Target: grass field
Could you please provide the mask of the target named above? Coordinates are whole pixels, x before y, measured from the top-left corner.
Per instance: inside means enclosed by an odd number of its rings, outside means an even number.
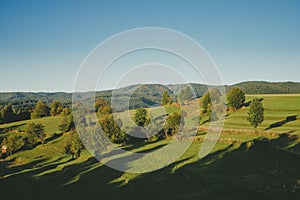
[[[255,97],[264,99],[262,101],[265,111],[265,119],[263,123],[259,126],[257,130],[262,133],[292,133],[300,135],[300,96],[298,95],[251,95],[247,95],[246,98],[246,102],[248,102],[255,98]],[[229,129],[229,131],[233,131],[248,132],[252,130],[252,129],[247,120],[248,107],[245,107],[238,111],[230,113],[225,119],[224,130]],[[208,124],[202,126],[207,128]]]
[[[70,156],[63,153],[64,136],[58,130],[59,117],[50,117],[0,125],[0,129],[23,129],[30,122],[40,122],[45,125],[47,136],[47,142],[44,146],[40,145],[33,149],[16,153],[4,160],[0,161],[0,197],[7,197],[13,199],[64,199],[159,199],[271,199],[299,199],[300,191],[300,96],[295,95],[289,96],[259,95],[265,108],[265,115],[266,119],[259,128],[259,132],[255,134],[246,119],[248,107],[230,114],[226,117],[224,129],[219,140],[210,154],[203,159],[199,159],[198,154],[205,136],[205,129],[209,124],[201,125],[199,134],[185,153],[174,163],[165,168],[153,172],[142,174],[136,174],[120,172],[103,165],[96,160],[85,150],[77,160],[72,160]],[[170,139],[156,142],[149,142],[131,151],[137,152],[153,151],[158,147],[168,144]],[[173,107],[167,107],[167,113],[179,110]],[[0,138],[10,133],[2,131]],[[247,101],[251,100],[254,96],[247,96]],[[155,117],[159,112],[154,112]]]

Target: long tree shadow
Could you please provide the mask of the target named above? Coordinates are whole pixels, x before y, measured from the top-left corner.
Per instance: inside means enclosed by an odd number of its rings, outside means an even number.
[[[251,99],[250,101],[248,101],[242,104],[243,107],[249,107],[252,101]],[[259,100],[261,103],[264,99],[265,98],[259,98]]]
[[[144,146],[146,145],[153,144],[161,140],[162,139],[156,139],[158,140],[148,141],[142,141],[135,144],[129,146],[123,147],[121,148],[127,151],[133,150]]]
[[[118,155],[118,152],[114,152],[113,154],[110,154],[108,158],[116,155],[119,157],[120,158],[110,159],[107,161],[106,162],[107,165],[112,167],[115,166],[120,169],[123,169],[124,171],[130,168],[129,164],[133,161],[137,160],[145,156],[145,154],[156,150],[161,148],[168,144],[162,144],[148,149],[137,151],[131,154],[127,154],[119,156]],[[105,154],[104,156],[100,158],[106,159]]]
[[[148,174],[142,178],[136,180],[121,188],[120,192],[125,199],[137,199],[136,196],[142,195],[144,199],[241,199],[298,199],[300,193],[300,189],[297,185],[297,179],[300,175],[299,167],[300,165],[300,157],[293,153],[273,147],[273,141],[266,139],[258,139],[248,143],[243,143],[240,147],[233,150],[228,147],[213,154],[209,154],[206,158],[200,160],[186,165],[177,170],[174,174],[170,175],[166,174],[166,169]]]
[[[21,123],[23,124],[16,125],[12,125],[5,128],[0,128],[0,134],[6,133],[8,131],[14,130],[18,130],[18,129],[26,124],[27,123]]]
[[[300,176],[299,165],[300,167],[300,156],[294,153],[288,151],[290,145],[295,143],[300,138],[287,134],[282,134],[277,139],[270,140],[263,138],[244,143],[239,146],[237,144],[229,145],[222,149],[208,155],[205,158],[184,164],[192,158],[191,155],[172,164],[165,168],[152,172],[139,175],[139,177],[134,179],[130,179],[131,174],[118,171],[101,164],[95,158],[90,158],[85,161],[72,164],[59,171],[43,176],[37,180],[31,178],[31,176],[37,172],[29,172],[25,174],[12,177],[3,182],[0,181],[1,194],[2,198],[8,196],[12,199],[23,198],[44,199],[63,198],[70,199],[128,199],[132,200],[139,199],[173,199],[171,200],[191,199],[299,199],[300,189],[296,182]],[[124,185],[120,186],[120,182],[111,182],[122,176],[128,176],[130,180]],[[178,164],[182,167],[173,170]]]
[[[272,124],[267,128],[266,127],[265,131],[268,130],[275,128],[280,127],[290,122],[295,121],[297,120],[297,116],[299,115],[290,115],[292,116],[287,116],[286,119]]]
[[[120,182],[109,183],[113,180],[124,175],[124,173],[113,170],[108,167],[103,165],[92,168],[98,163],[91,158],[86,162],[70,166],[65,169],[61,172],[54,175],[55,179],[59,177],[63,180],[80,174],[78,181],[63,187],[61,191],[56,191],[63,197],[68,197],[74,199],[83,199],[88,192],[89,199],[96,199],[99,195],[103,198],[116,199],[139,199],[143,196],[143,199],[200,199],[204,198],[211,199],[261,199],[265,198],[270,199],[297,199],[299,193],[298,189],[294,187],[296,179],[300,176],[298,168],[300,165],[300,157],[287,151],[274,148],[280,140],[286,144],[281,147],[289,145],[294,139],[288,140],[284,139],[289,136],[282,133],[282,136],[273,140],[263,139],[255,140],[249,146],[246,142],[234,150],[233,145],[229,145],[225,148],[215,152],[200,160],[189,164],[184,165],[173,173],[173,168],[177,165],[190,159],[190,157],[180,160],[164,168],[157,171],[144,174],[137,178],[120,187]]]
[[[55,167],[58,165],[69,162],[71,159],[63,161],[65,158],[66,157],[61,157],[49,162],[46,161],[49,159],[41,159],[33,161],[24,165],[11,167],[9,169],[5,170],[5,174],[2,175],[2,179],[4,178],[13,177],[11,176],[25,175],[30,174],[30,176],[41,172],[46,171]],[[9,161],[12,162],[13,162],[13,160]]]
[[[20,173],[22,170],[31,169],[39,163],[46,161],[46,159],[39,159],[29,163],[19,166],[8,167],[10,163],[15,162],[15,159],[10,159],[12,160],[7,160],[1,161],[1,165],[2,165],[0,174],[0,178],[2,179],[6,177],[8,177],[12,174]]]
[[[113,150],[112,151],[104,154],[99,157],[99,159],[102,159],[112,157],[117,155],[120,154],[124,153],[124,151],[132,150],[130,149],[132,148],[127,149],[121,148]],[[138,151],[133,152],[135,153],[145,153],[153,151],[162,147],[168,144],[162,144],[157,146],[156,146],[152,148]]]
[[[52,141],[62,136],[64,134],[62,133],[54,133],[52,136],[46,139],[45,138],[45,143],[51,142]]]
[[[270,145],[271,144],[276,147],[283,149],[285,149],[289,148],[292,144],[298,140],[298,136],[296,135],[290,134],[296,131],[294,130],[291,131],[288,131],[290,132],[280,134],[279,137],[274,139],[270,141]]]

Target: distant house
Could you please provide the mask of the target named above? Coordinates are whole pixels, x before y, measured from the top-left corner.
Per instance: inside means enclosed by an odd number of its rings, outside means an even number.
[[[1,147],[1,150],[2,154],[6,154],[7,150],[7,145],[6,147],[5,145]]]

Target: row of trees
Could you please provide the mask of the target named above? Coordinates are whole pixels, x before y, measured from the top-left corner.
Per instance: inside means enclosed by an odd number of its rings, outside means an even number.
[[[32,112],[31,113],[31,118],[33,119],[40,118],[48,116],[56,116],[61,114],[64,115],[68,115],[71,113],[71,109],[67,107],[64,108],[62,104],[63,103],[61,103],[57,101],[53,101],[49,108],[44,102],[40,101],[36,103],[36,105]]]
[[[70,108],[64,107],[61,103],[57,101],[53,101],[49,108],[44,102],[40,101],[38,102],[37,102],[34,108],[25,108],[17,108],[13,105],[11,104],[0,107],[0,124],[14,122],[23,120],[40,118],[48,116],[54,116],[62,114],[62,115],[66,115],[70,114],[71,110]]]
[[[20,110],[22,109],[15,110],[12,105],[6,105],[2,107],[0,107],[0,124],[4,123],[8,123],[18,121],[29,119],[30,119],[30,112],[26,110]]]

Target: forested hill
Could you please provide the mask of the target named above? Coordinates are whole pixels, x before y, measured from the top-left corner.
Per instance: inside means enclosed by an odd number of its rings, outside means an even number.
[[[41,92],[37,93],[27,92],[6,92],[4,93],[0,93],[0,104],[16,103],[17,104],[34,104],[38,101],[42,101],[50,104],[54,100],[60,101],[65,104],[71,104],[72,98],[72,93],[58,92],[51,93]],[[242,89],[246,94],[300,94],[300,82],[274,82],[254,81],[249,82],[244,82],[232,85],[225,86],[226,90],[227,90],[233,87],[238,87]],[[165,86],[157,84],[147,84],[140,87],[134,92],[131,98],[131,103],[139,102],[140,106],[144,106],[146,107],[155,104],[160,103],[161,96],[164,90],[174,91],[174,94],[170,94],[173,99],[180,90],[187,85],[182,84],[172,85]],[[191,85],[194,89],[195,92],[198,97],[203,95],[207,90],[208,87],[204,84],[192,83]],[[96,97],[110,98],[112,90],[106,91],[100,91],[96,93]],[[129,86],[123,88],[117,89],[117,93],[126,95],[135,87]],[[121,95],[119,100],[122,100],[122,95]]]
[[[300,83],[298,82],[273,82],[257,81],[253,81],[251,82],[244,82],[233,85],[234,86],[241,88],[246,94],[300,94]]]

